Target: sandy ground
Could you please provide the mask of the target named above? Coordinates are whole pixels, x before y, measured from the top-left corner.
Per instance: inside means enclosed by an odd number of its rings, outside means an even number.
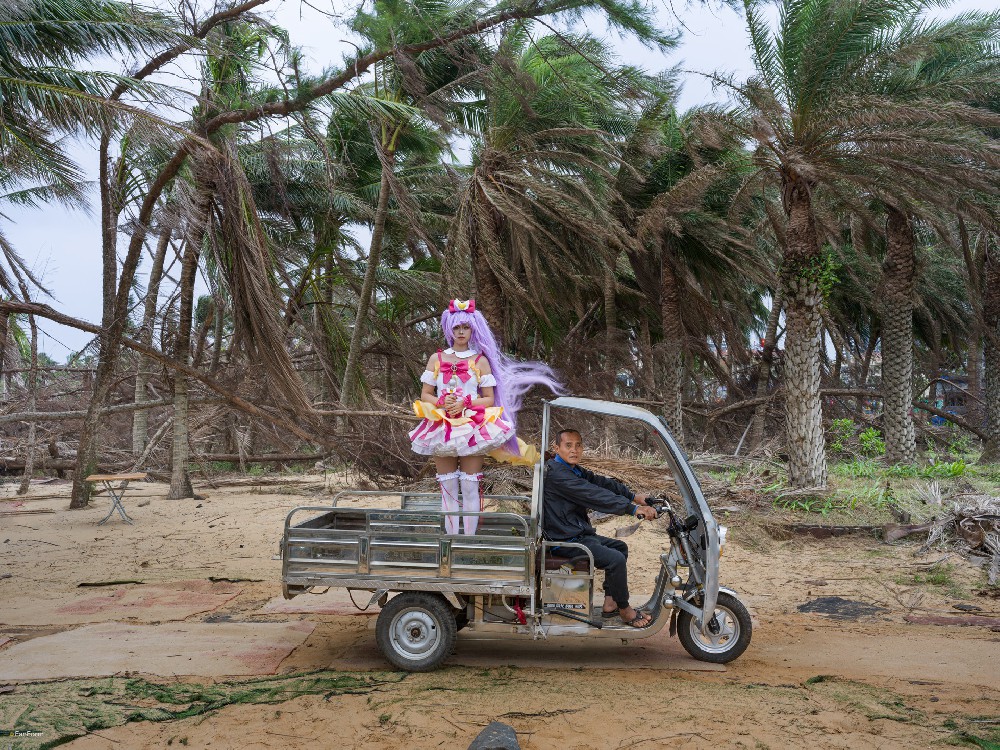
[[[374,616],[358,613],[340,591],[281,603],[278,545],[285,514],[296,506],[324,503],[323,477],[307,477],[280,486],[201,488],[202,500],[168,501],[163,484],[140,484],[124,500],[134,526],[116,518],[98,527],[110,504],[102,496],[86,511],[66,511],[68,487],[55,482],[35,487],[27,498],[13,499],[13,486],[0,486],[0,729],[29,726],[40,738],[0,738],[0,747],[31,748],[65,735],[86,734],[66,745],[73,748],[151,748],[173,746],[225,748],[292,748],[312,741],[324,746],[380,748],[464,747],[492,719],[514,725],[523,748],[597,749],[634,747],[861,748],[932,747],[990,735],[1000,718],[1000,634],[987,626],[913,625],[905,617],[962,615],[953,605],[978,606],[982,617],[1000,617],[1000,600],[975,594],[984,579],[978,570],[942,552],[917,557],[915,542],[886,546],[871,538],[774,541],[743,514],[732,515],[731,542],[723,558],[722,583],[738,591],[755,616],[754,640],[744,657],[724,668],[693,662],[667,633],[629,644],[569,640],[557,644],[489,641],[460,634],[458,650],[441,671],[421,676],[390,672],[374,647]],[[353,689],[307,690],[238,701],[183,719],[98,721],[85,711],[121,711],[120,689],[132,692],[133,708],[153,705],[133,697],[138,684],[244,686],[238,680],[279,680],[304,674],[361,680]],[[629,535],[631,587],[649,592],[667,537],[652,523]],[[881,610],[859,619],[838,619],[797,609],[819,597],[836,596],[875,605]],[[605,534],[630,522],[614,518],[600,527]]]

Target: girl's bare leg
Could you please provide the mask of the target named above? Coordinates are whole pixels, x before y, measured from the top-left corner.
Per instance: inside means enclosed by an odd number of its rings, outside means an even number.
[[[437,473],[437,479],[441,488],[442,498],[442,511],[456,513],[460,510],[459,496],[460,480],[460,473],[458,469],[458,459],[454,457],[434,457]],[[459,515],[450,515],[445,518],[446,534],[459,534]]]
[[[435,456],[434,460],[436,468],[438,474],[445,474],[455,472],[459,467],[459,460],[457,457],[439,456]]]
[[[465,513],[482,512],[481,478],[484,461],[483,456],[465,456],[460,459],[461,470],[460,474],[462,495],[462,508]],[[477,532],[479,516],[463,516],[464,534],[473,535]]]

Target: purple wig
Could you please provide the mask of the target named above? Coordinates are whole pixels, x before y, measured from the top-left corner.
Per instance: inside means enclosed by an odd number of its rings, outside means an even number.
[[[494,405],[503,408],[503,418],[513,427],[513,436],[503,447],[514,455],[520,455],[516,434],[516,416],[522,404],[524,395],[535,385],[544,385],[558,395],[564,392],[563,386],[549,366],[541,362],[524,362],[515,360],[502,353],[484,316],[479,312],[446,309],[441,315],[441,325],[448,345],[452,346],[454,341],[453,328],[466,323],[471,329],[470,348],[475,349],[487,359],[497,383],[494,387]]]

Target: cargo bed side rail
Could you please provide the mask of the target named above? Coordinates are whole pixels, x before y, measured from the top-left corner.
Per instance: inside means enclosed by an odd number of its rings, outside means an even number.
[[[530,519],[514,513],[492,512],[477,513],[304,506],[292,510],[286,517],[282,544],[282,580],[287,598],[312,586],[344,586],[360,588],[374,588],[471,591],[486,587],[492,590],[525,593],[532,589],[535,572],[535,542]],[[475,535],[450,535],[445,533],[444,520],[448,515],[481,517],[480,532]],[[292,522],[306,513],[318,514],[296,525]]]
[[[348,489],[337,492],[332,499],[331,507],[338,507],[338,503],[342,497],[383,497],[392,498],[399,497],[401,510],[441,510],[441,492],[400,492],[373,490],[358,490]],[[525,495],[505,495],[489,494],[483,496],[483,500],[498,500],[517,501],[522,503],[530,510],[532,499]]]

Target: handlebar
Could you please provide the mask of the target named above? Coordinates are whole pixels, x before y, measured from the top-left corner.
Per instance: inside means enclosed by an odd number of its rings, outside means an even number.
[[[668,501],[664,498],[648,498],[647,505],[655,510],[658,516],[666,513],[669,519],[669,528],[678,533],[688,533],[697,527],[701,520],[695,515],[691,515],[682,521],[673,510]]]

